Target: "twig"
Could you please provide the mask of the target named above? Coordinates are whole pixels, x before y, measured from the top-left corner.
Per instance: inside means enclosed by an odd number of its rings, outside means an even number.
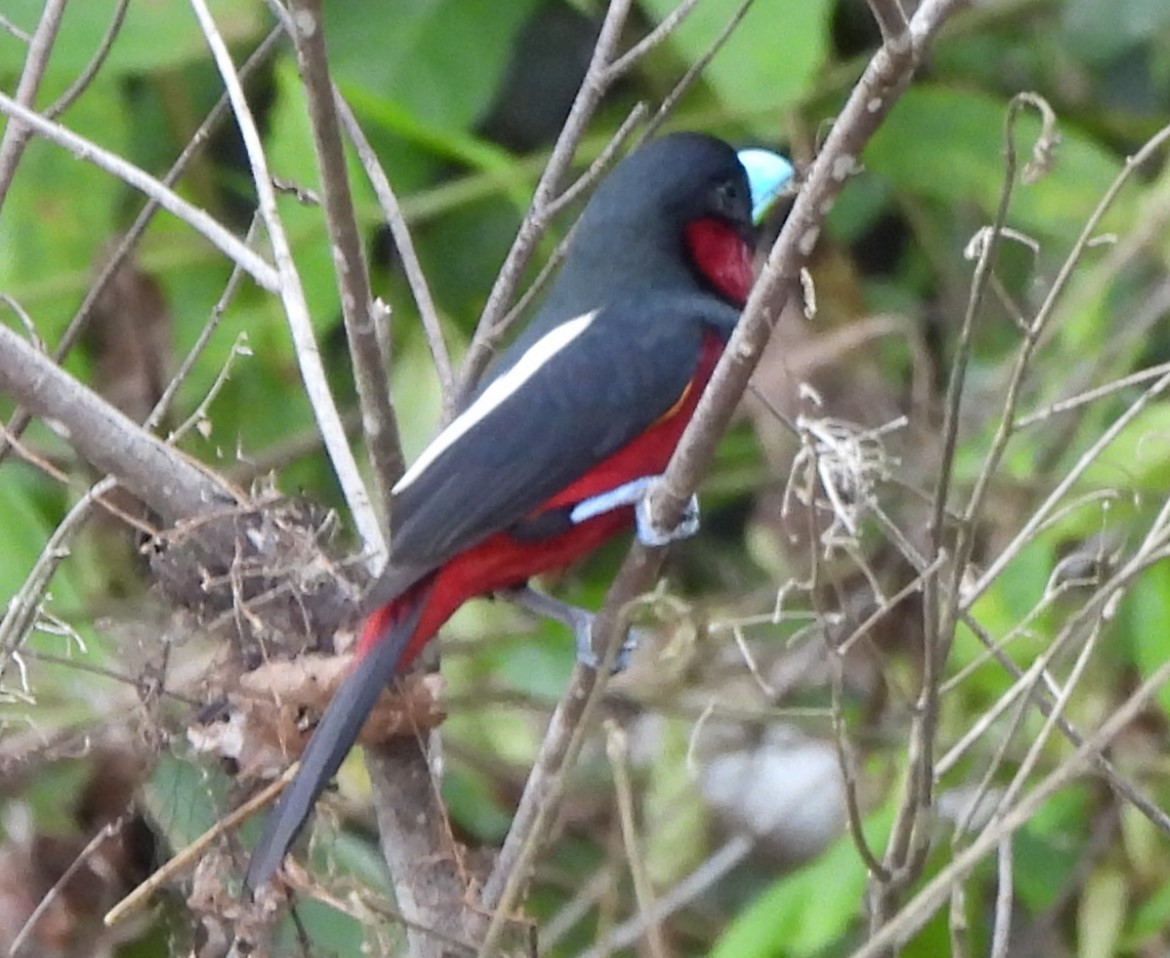
[[[224,313],[237,292],[243,278],[243,272],[236,264],[232,270],[219,299],[212,308],[208,321],[204,325],[191,348],[170,380],[143,425],[145,429],[153,430],[158,427],[166,415],[179,389],[194,367],[198,359],[203,353],[220,323]],[[254,240],[259,220],[254,216],[244,237],[244,243],[251,244]]]
[[[375,483],[384,512],[389,513],[391,487],[405,469],[395,412],[390,401],[390,391],[379,339],[373,319],[370,286],[348,180],[333,87],[328,68],[321,0],[291,0],[293,36],[309,110],[332,255],[365,435]]]
[[[24,65],[16,90],[14,104],[31,111],[35,103],[37,91],[50,57],[67,0],[46,0],[36,31],[30,39]],[[2,209],[25,146],[33,131],[25,123],[14,120],[8,124],[0,143],[0,209]]]
[[[590,188],[605,171],[632,130],[644,117],[646,112],[644,104],[638,103],[587,170],[549,206],[557,212],[569,205]],[[571,245],[576,229],[575,224],[568,232],[539,271],[538,275],[506,314],[496,325],[496,329],[487,342],[491,349],[519,317],[523,315],[561,265]]]
[[[554,218],[578,200],[596,183],[609,168],[634,128],[646,117],[647,109],[644,103],[638,101],[602,150],[585,171],[548,204],[545,214],[548,219]]]
[[[865,944],[852,953],[851,958],[876,958],[917,933],[947,898],[953,885],[965,876],[1006,837],[1025,825],[1052,796],[1075,780],[1115,737],[1138,717],[1161,687],[1170,681],[1170,662],[1165,662],[1138,687],[1076,751],[1043,779],[1024,797],[986,828],[962,851],[933,877],[888,921],[871,935]]]
[[[669,891],[660,897],[648,912],[637,914],[609,931],[604,941],[580,954],[576,958],[606,958],[615,951],[633,946],[642,935],[647,921],[662,922],[692,902],[739,864],[746,859],[754,846],[753,840],[746,836],[734,836],[693,872],[681,880]]]
[[[390,230],[428,342],[443,396],[445,418],[454,417],[455,380],[449,351],[446,344],[438,311],[420,263],[404,213],[384,170],[352,111],[338,93],[337,108],[347,135],[351,141],[373,189],[386,223]]]
[[[1014,896],[1013,843],[1009,835],[997,847],[997,890],[989,958],[1007,958],[1010,944]]]
[[[956,602],[975,541],[974,519],[982,509],[992,481],[1012,435],[1011,431],[1025,375],[1029,367],[1048,315],[1042,309],[1024,334],[1009,380],[996,433],[967,502],[958,530],[955,552],[955,566],[952,572],[952,595]],[[1015,120],[1025,106],[1037,106],[1038,97],[1028,94],[1019,94],[1011,102],[1006,124],[1005,151],[1005,187],[994,231],[980,262],[990,262],[993,247],[997,245],[996,234],[1003,224],[1016,171]],[[955,606],[948,607],[944,630],[954,625]],[[945,454],[949,463],[954,451],[952,446]],[[1042,114],[1048,110],[1047,104],[1039,100]]]
[[[49,107],[43,112],[46,119],[55,120],[74,103],[93,81],[104,63],[122,26],[130,0],[119,0],[109,25],[89,63],[63,94]]]
[[[1048,658],[1042,658],[1033,664],[1026,673],[1005,653],[969,610],[961,612],[961,619],[1000,666],[1016,680],[1014,686],[998,700],[995,707],[980,719],[976,727],[992,725],[989,715],[1001,713],[1009,707],[1015,696],[1032,685],[1029,676],[1034,668],[1046,687],[1037,690],[1035,702],[1042,715],[1047,715],[1057,694],[1055,684],[1047,670]],[[1095,758],[1095,768],[1118,795],[1135,806],[1159,830],[1170,837],[1170,816],[1112,763],[1105,755],[1101,754]],[[903,556],[920,572],[926,568],[925,558],[917,553],[905,538],[879,510],[875,514],[886,530],[900,542]],[[958,757],[956,753],[973,734],[973,728],[936,763],[936,775],[941,777],[952,767]],[[1082,745],[1086,738],[1066,717],[1059,717],[1058,726],[1067,739],[1076,746]]]
[[[1056,697],[1039,733],[1030,744],[1028,750],[1004,792],[1000,805],[1001,809],[1007,808],[1023,789],[1026,782],[1040,760],[1042,750],[1047,744],[1054,728],[1063,715],[1068,702],[1095,650],[1108,612],[1105,610],[1094,618],[1089,630],[1089,634],[1066,681]],[[1071,635],[1071,630],[1062,630],[1063,635]]]
[[[849,832],[854,845],[867,870],[880,882],[889,882],[892,877],[875,855],[864,832],[863,819],[858,794],[855,753],[848,736],[848,730],[843,707],[843,667],[838,654],[831,648],[827,651],[832,658],[828,661],[831,674],[832,721],[835,741],[835,752],[844,788]]]
[[[74,505],[53,531],[22,585],[8,602],[4,615],[0,622],[0,680],[6,671],[8,660],[21,646],[34,625],[39,607],[53,575],[63,560],[69,556],[69,544],[88,518],[94,504],[116,486],[115,480],[107,477],[90,488]]]
[[[1018,431],[1047,420],[1053,416],[1077,409],[1149,380],[1158,378],[1170,372],[1170,363],[1162,363],[1138,371],[1098,387],[1090,389],[1065,399],[1053,402],[1042,409],[1017,419],[1013,426],[1013,431]]]
[[[210,420],[208,410],[229,378],[233,364],[239,356],[252,356],[251,348],[247,344],[247,334],[241,331],[233,344],[214,379],[203,395],[199,402],[183,422],[170,431],[167,437],[168,443],[176,443],[201,423],[206,423]]]
[[[325,442],[326,449],[365,549],[368,567],[372,573],[380,568],[386,557],[385,540],[349,444],[328,383],[310,320],[304,294],[279,213],[262,141],[229,52],[204,0],[190,0],[224,84],[249,158],[260,211],[272,246],[278,280],[273,288],[281,297],[306,391]]]
[[[907,19],[899,0],[867,0],[870,10],[878,24],[883,40],[887,41],[902,36],[907,28]]]
[[[722,48],[737,28],[753,4],[755,0],[742,0],[741,4],[707,49],[691,65],[665,98],[644,130],[640,142],[645,141],[655,134],[685,94],[698,79],[711,61]]]
[[[643,38],[631,49],[611,63],[606,69],[603,79],[604,84],[610,84],[623,76],[642,58],[666,40],[669,36],[693,10],[699,0],[683,0],[676,8],[664,18]]]
[[[640,576],[619,574],[594,622],[594,651],[599,663],[597,670],[576,664],[567,688],[552,716],[508,833],[481,895],[481,904],[492,915],[478,955],[483,958],[491,954],[523,886],[564,791],[566,774],[579,752],[625,635],[630,606],[638,600],[642,591],[637,586]],[[631,555],[626,558],[626,566],[636,558]],[[604,645],[599,648],[598,637],[603,637]]]
[[[209,847],[223,835],[235,829],[250,816],[276,798],[292,779],[299,767],[299,762],[293,762],[280,776],[229,814],[221,819],[173,856],[128,895],[106,913],[104,917],[104,926],[111,927],[123,921],[146,904],[155,893],[167,882],[198,861]]]
[[[30,43],[31,39],[29,35],[10,21],[7,17],[0,15],[0,27],[8,33],[20,41],[26,44]]]
[[[923,858],[927,831],[922,819],[933,802],[935,779],[935,752],[941,676],[952,643],[956,618],[954,597],[961,569],[965,569],[975,537],[959,526],[949,588],[945,590],[940,576],[932,576],[924,582],[922,611],[923,627],[923,670],[920,691],[910,730],[909,752],[911,759],[909,782],[895,819],[884,858],[885,866],[901,880],[873,887],[870,928],[881,926],[906,880],[912,879]],[[992,275],[992,269],[1016,181],[1014,135],[1017,107],[1008,110],[1005,167],[996,214],[979,251],[948,381],[944,406],[943,441],[928,530],[932,554],[942,556],[944,551],[946,505],[949,499],[968,364],[972,354],[976,320]]]
[[[968,610],[991,585],[1018,554],[1025,544],[1032,540],[1037,530],[1045,521],[1049,513],[1067,494],[1080,479],[1084,472],[1122,431],[1154,399],[1170,388],[1170,373],[1165,373],[1146,390],[1098,437],[1061,480],[1045,500],[1032,514],[1021,528],[974,584],[962,592],[961,609]]]
[[[90,840],[82,850],[73,860],[48,892],[42,897],[13,940],[8,951],[8,958],[17,958],[37,924],[61,893],[65,886],[101,845],[121,831],[125,824],[123,818],[105,824]]]
[[[633,789],[629,772],[628,739],[624,730],[613,720],[606,720],[606,750],[613,772],[621,834],[634,887],[638,912],[643,916],[649,954],[654,958],[665,958],[668,953],[660,918],[652,917],[656,900],[646,868],[645,857],[641,849],[635,818]]]

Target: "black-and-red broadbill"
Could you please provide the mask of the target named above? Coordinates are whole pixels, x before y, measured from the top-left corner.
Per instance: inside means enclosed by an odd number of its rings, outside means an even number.
[[[737,153],[721,139],[680,132],[653,141],[627,156],[601,183],[584,211],[556,282],[532,322],[504,354],[466,407],[431,443],[393,489],[390,563],[375,585],[351,671],[329,704],[304,753],[299,770],[271,813],[249,865],[245,887],[256,889],[274,874],[325,784],[335,773],[388,680],[413,659],[461,604],[473,597],[523,585],[531,576],[566,565],[636,523],[644,541],[659,541],[660,533],[635,517],[647,483],[664,470],[737,320],[751,287],[755,223],[792,175],[784,159],[761,149]]]

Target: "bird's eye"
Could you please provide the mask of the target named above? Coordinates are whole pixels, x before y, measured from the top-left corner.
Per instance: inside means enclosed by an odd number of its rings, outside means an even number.
[[[716,194],[722,205],[729,207],[733,207],[741,199],[741,193],[740,184],[734,180],[724,180],[719,183],[716,188]]]

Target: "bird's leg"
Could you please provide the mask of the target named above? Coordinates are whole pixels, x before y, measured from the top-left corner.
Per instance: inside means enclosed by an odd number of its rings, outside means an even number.
[[[611,490],[586,499],[576,505],[570,513],[570,520],[576,524],[617,508],[635,506],[636,533],[639,541],[648,546],[661,546],[693,536],[700,529],[698,496],[692,494],[685,508],[681,520],[674,528],[664,529],[654,524],[648,512],[647,497],[652,484],[660,476],[646,476],[628,482]]]
[[[497,593],[536,615],[556,621],[568,627],[573,632],[579,663],[596,670],[601,664],[592,647],[592,632],[595,615],[587,610],[538,592],[527,585]],[[640,630],[631,627],[615,661],[614,670],[621,671],[625,669],[632,653],[639,641]]]

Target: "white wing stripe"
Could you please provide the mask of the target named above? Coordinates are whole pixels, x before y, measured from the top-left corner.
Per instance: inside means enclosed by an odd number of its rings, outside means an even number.
[[[393,488],[392,492],[399,493],[418,478],[432,463],[473,427],[482,421],[518,390],[550,360],[586,330],[596,315],[596,310],[558,325],[530,347],[511,369],[494,382],[464,411],[451,422],[426,448]]]

